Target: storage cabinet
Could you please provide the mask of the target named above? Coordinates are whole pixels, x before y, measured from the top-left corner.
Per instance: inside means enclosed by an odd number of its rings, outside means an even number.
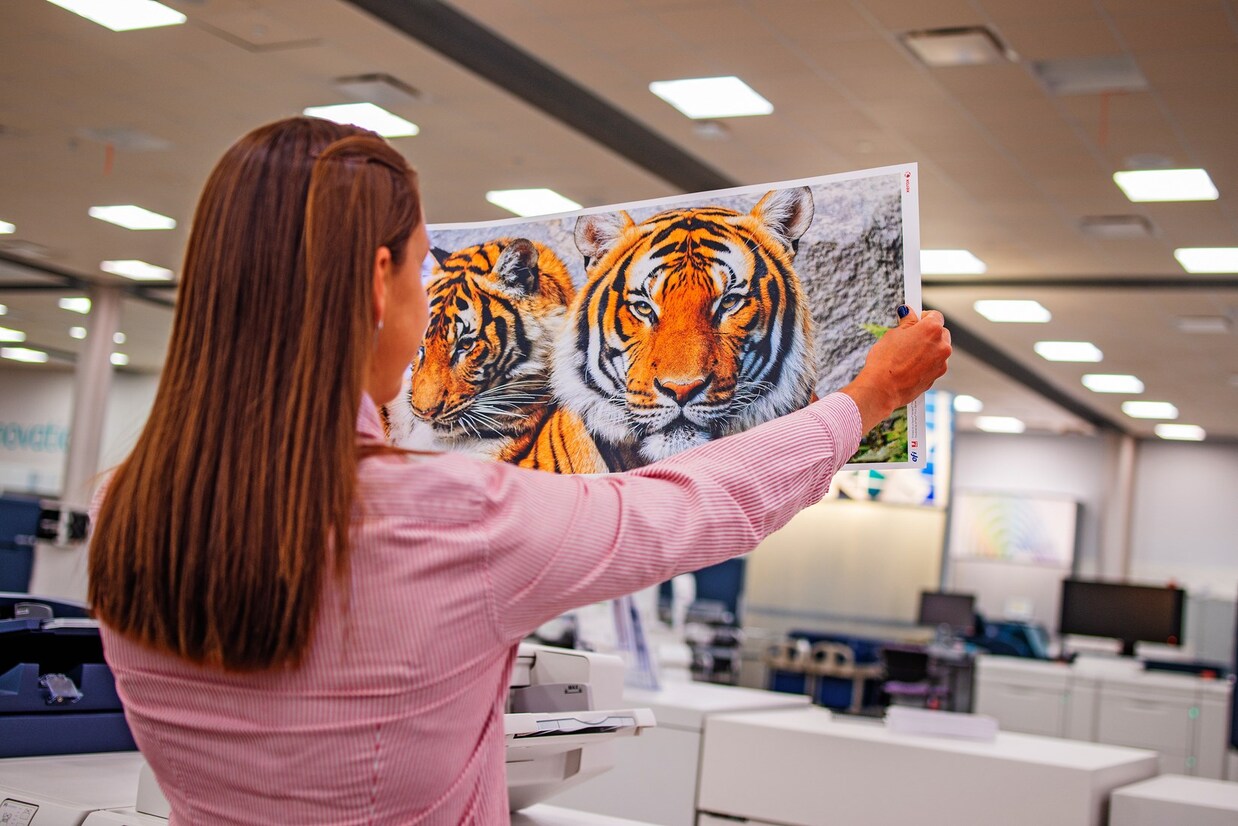
[[[1081,659],[1071,666],[1034,660],[988,656],[977,661],[977,711],[997,718],[1002,730],[1055,736],[1158,751],[1162,772],[1218,779],[1225,778],[1226,731],[1230,684],[1223,681],[1202,679],[1190,675],[1144,672],[1136,661]]]

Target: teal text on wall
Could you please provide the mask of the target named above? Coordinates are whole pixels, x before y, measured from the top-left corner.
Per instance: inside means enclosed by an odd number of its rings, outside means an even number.
[[[0,448],[12,451],[27,451],[41,453],[62,453],[66,450],[68,439],[68,429],[63,425],[51,422],[34,424],[17,422],[0,422]]]

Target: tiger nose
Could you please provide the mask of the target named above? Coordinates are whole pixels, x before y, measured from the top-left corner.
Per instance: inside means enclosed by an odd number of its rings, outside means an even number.
[[[696,379],[664,381],[654,378],[654,386],[660,392],[673,399],[681,406],[686,404],[695,397],[701,395],[710,383],[711,377],[700,377]]]
[[[446,400],[440,400],[434,406],[427,408],[418,407],[415,403],[411,406],[413,414],[418,418],[427,421],[433,420],[441,414]]]

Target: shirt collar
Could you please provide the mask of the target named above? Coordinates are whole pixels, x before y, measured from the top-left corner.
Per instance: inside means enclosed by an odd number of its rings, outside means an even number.
[[[385,431],[378,408],[368,393],[363,393],[358,414],[356,428],[359,436],[369,439],[386,442]]]

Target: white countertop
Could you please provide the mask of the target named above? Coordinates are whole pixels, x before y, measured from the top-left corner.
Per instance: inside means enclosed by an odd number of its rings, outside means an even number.
[[[11,796],[27,795],[69,806],[96,808],[118,808],[133,805],[136,800],[139,774],[144,761],[139,751],[11,758],[0,759],[0,785]]]
[[[1232,810],[1238,815],[1238,783],[1211,779],[1168,774],[1135,783],[1115,790],[1114,796],[1118,796]]]
[[[1136,759],[1157,757],[1154,752],[1123,747],[1000,731],[993,741],[978,741],[938,736],[891,733],[880,721],[838,720],[822,709],[811,708],[800,711],[793,710],[778,714],[727,714],[719,718],[730,723],[768,727],[795,732],[821,734],[864,741],[894,744],[907,748],[970,754],[1064,768],[1098,771],[1127,764]]]
[[[511,826],[649,826],[636,821],[541,804],[539,804],[511,814]]]
[[[1101,683],[1118,688],[1127,687],[1138,692],[1151,691],[1159,693],[1190,694],[1200,699],[1211,698],[1222,700],[1228,697],[1231,687],[1227,680],[1167,671],[1147,671],[1138,659],[1118,657],[1080,656],[1070,665],[1058,662],[1002,656],[986,655],[978,658],[978,671],[982,676],[1015,675],[1033,680],[1039,675],[1058,681],[1065,675],[1071,680],[1082,683]]]
[[[675,682],[667,681],[657,691],[629,688],[624,689],[624,702],[633,707],[647,707],[652,709],[659,726],[699,731],[706,715],[718,713],[806,708],[810,706],[810,698],[804,695],[698,682]]]

